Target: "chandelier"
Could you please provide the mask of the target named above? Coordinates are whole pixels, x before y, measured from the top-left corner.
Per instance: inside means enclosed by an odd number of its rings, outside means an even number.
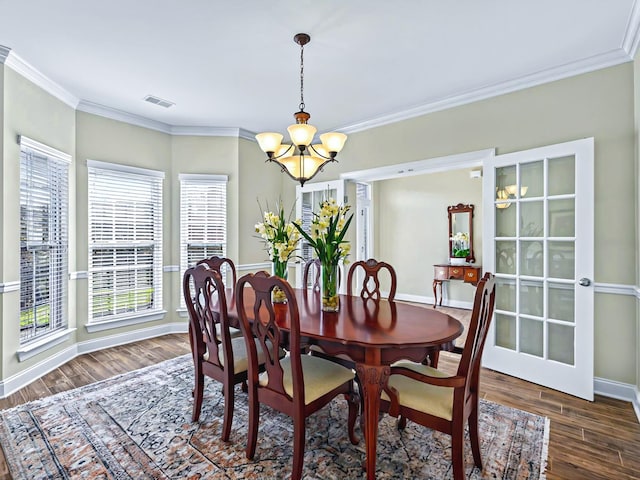
[[[300,98],[299,111],[294,113],[295,123],[287,128],[292,144],[282,144],[283,134],[271,132],[261,133],[256,136],[259,146],[267,155],[267,161],[277,163],[284,172],[303,186],[305,182],[314,177],[327,163],[338,161],[334,158],[342,149],[347,138],[345,134],[334,132],[327,133],[320,135],[320,144],[312,144],[317,129],[307,123],[310,118],[310,114],[304,111],[304,46],[310,42],[310,36],[305,33],[299,33],[294,36],[294,40],[300,47]]]

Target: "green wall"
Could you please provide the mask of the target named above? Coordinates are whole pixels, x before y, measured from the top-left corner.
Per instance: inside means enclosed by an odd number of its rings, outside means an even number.
[[[335,179],[342,173],[490,148],[501,154],[587,137],[595,137],[595,225],[595,283],[638,285],[638,209],[640,205],[636,135],[639,108],[633,109],[640,86],[632,62],[372,129],[351,134],[337,164],[329,165],[316,181]],[[165,171],[164,265],[179,265],[178,173],[229,174],[229,217],[228,252],[239,264],[260,262],[266,259],[260,243],[253,236],[253,226],[260,217],[255,198],[273,201],[279,191],[288,206],[295,200],[295,184],[274,166],[264,164],[264,156],[252,141],[234,137],[175,136],[76,111],[3,65],[2,85],[2,215],[1,283],[19,281],[18,235],[19,211],[17,199],[19,179],[17,134],[23,134],[73,155],[70,232],[73,252],[70,256],[70,271],[87,270],[87,222],[86,159],[99,160]],[[440,182],[479,182],[465,178],[466,170],[378,183],[375,190],[381,203],[377,205],[376,255],[390,256],[403,267],[402,293],[430,294],[430,281],[420,285],[425,266],[396,249],[399,233],[410,231],[413,239],[440,242],[435,250],[446,248],[446,239],[431,227],[447,217],[442,205],[468,201],[476,205],[476,254],[481,258],[480,200],[475,185],[443,197],[438,213],[427,208],[411,211],[413,194],[425,201]],[[595,376],[640,385],[638,300],[631,296],[596,293],[595,312]],[[87,280],[74,280],[70,289],[70,324],[78,328],[75,338],[19,364],[15,355],[19,337],[14,327],[19,303],[17,290],[1,294],[1,376],[2,380],[67,348],[70,344],[148,326],[134,326],[89,335],[87,331]],[[172,271],[164,273],[166,318],[150,325],[182,321],[176,314],[179,298],[179,274]],[[434,222],[416,221],[412,215],[434,216]]]
[[[20,149],[17,140],[18,135],[23,135],[69,154],[74,158],[70,166],[69,221],[69,265],[72,272],[76,265],[76,230],[75,153],[76,126],[74,109],[42,90],[11,69],[4,66],[3,105],[2,191],[2,245],[0,254],[2,267],[0,283],[9,283],[19,281],[20,261],[20,210],[19,206],[20,186]],[[19,331],[17,327],[19,316],[19,289],[2,293],[2,310],[0,321],[2,350],[1,375],[3,379],[36,364],[46,356],[54,354],[74,344],[74,337],[48,351],[19,363],[15,351],[19,348]],[[76,296],[74,281],[69,282],[69,327],[77,326],[74,304]]]
[[[529,88],[500,96],[351,134],[339,158],[339,163],[329,166],[317,181],[336,178],[343,173],[491,148],[495,148],[497,155],[589,137],[595,137],[595,282],[625,285],[637,285],[636,264],[637,184],[634,119],[634,64],[627,63]],[[638,383],[637,303],[631,296],[597,293],[595,301],[595,376],[632,384]],[[410,222],[412,235],[425,238],[433,228],[427,222]],[[413,270],[403,270],[403,276],[414,278],[423,262],[416,262]],[[386,234],[376,233],[376,238],[388,234],[388,220],[378,218],[377,228],[387,230]],[[386,196],[403,195],[402,188],[387,188]],[[395,231],[404,232],[408,228],[396,226]]]

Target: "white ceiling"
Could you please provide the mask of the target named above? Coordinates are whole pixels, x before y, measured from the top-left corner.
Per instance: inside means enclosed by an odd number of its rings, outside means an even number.
[[[305,102],[311,121],[321,132],[336,128],[348,132],[630,60],[636,49],[640,14],[636,0],[313,0],[81,0],[0,0],[0,44],[12,49],[8,60],[19,58],[79,100],[81,109],[96,108],[96,104],[173,126],[237,127],[251,131],[285,131],[299,105],[299,47],[292,41],[295,33],[307,32],[312,40],[305,48]],[[148,93],[176,103],[169,110],[142,101]]]

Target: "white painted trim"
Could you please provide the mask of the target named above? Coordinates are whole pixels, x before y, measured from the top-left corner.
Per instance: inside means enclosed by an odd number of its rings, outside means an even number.
[[[77,110],[88,113],[133,125],[168,134],[171,134],[171,126],[165,123],[153,120],[137,115],[113,108],[84,100],[81,100],[77,106]]]
[[[46,76],[20,57],[13,51],[9,51],[4,63],[19,74],[59,100],[73,108],[76,109],[80,101],[80,99]]]
[[[429,296],[422,296],[410,294],[396,294],[395,300],[402,301],[432,305],[434,304],[434,298]],[[465,309],[470,310],[473,308],[473,302],[454,300],[443,299],[443,305],[448,307]]]
[[[594,393],[603,396],[630,402],[633,407],[639,422],[640,422],[640,392],[637,386],[598,377],[594,377]]]
[[[167,324],[101,338],[78,343],[14,375],[0,382],[0,398],[4,398],[22,388],[82,354],[129,343],[175,333],[188,333],[188,322],[175,322]]]
[[[270,271],[271,269],[271,262],[265,262],[261,263],[245,264],[235,266],[237,272],[242,271],[265,270]]]
[[[87,159],[86,163],[88,168],[93,168],[113,171],[127,173],[142,175],[165,179],[165,172],[157,170],[150,169],[121,164],[114,163],[95,160]]]
[[[16,351],[20,363],[39,354],[55,346],[67,341],[76,330],[76,328],[69,328],[64,330],[56,331],[37,340],[29,343],[25,345]]]
[[[255,141],[255,134],[246,130],[236,127],[224,127],[202,126],[170,126],[168,134],[169,133],[176,136],[205,136],[228,137],[242,138]]]
[[[206,174],[193,174],[181,173],[178,176],[180,182],[198,183],[201,182],[203,183],[220,182],[228,182],[228,175]]]
[[[176,308],[176,312],[180,318],[188,318],[188,312],[186,308],[178,308],[177,310]]]
[[[638,292],[638,288],[632,285],[617,284],[601,283],[594,283],[594,293],[600,293],[613,294],[624,295],[637,296]]]
[[[258,143],[255,137],[257,133],[241,128],[239,130],[239,138],[240,138]]]
[[[71,163],[72,159],[71,155],[61,151],[42,143],[32,139],[23,135],[18,135],[17,140],[21,148],[28,148],[48,157],[54,157],[67,163]]]
[[[448,171],[456,169],[481,167],[485,159],[495,156],[495,148],[481,150],[409,162],[400,164],[344,173],[340,175],[340,179],[344,180],[359,181],[365,182],[433,173]]]
[[[0,45],[0,64],[4,64],[11,50],[10,48],[2,45]]]
[[[163,272],[167,273],[170,272],[179,272],[180,268],[179,269],[179,265],[165,265],[167,266],[163,266]]]
[[[634,0],[633,6],[630,15],[622,45],[622,47],[629,55],[633,59],[635,56],[640,40],[640,1]]]
[[[134,316],[127,316],[127,317],[90,323],[88,323],[85,327],[88,333],[93,333],[116,328],[154,321],[161,320],[164,318],[167,312],[164,310],[145,313],[147,314],[138,314]]]
[[[12,281],[8,282],[0,283],[0,293],[6,293],[15,291],[19,291],[20,287],[20,282],[19,280],[17,281]]]
[[[331,131],[339,131],[348,134],[383,126],[435,112],[444,110],[540,85],[628,62],[634,59],[621,48],[614,50],[563,65],[492,85],[458,93],[446,98],[415,106],[400,112],[394,112],[371,119],[337,128]]]
[[[150,119],[143,116],[131,113],[103,105],[84,100],[81,100],[77,106],[77,110],[117,121],[161,132],[166,134],[178,136],[202,136],[231,137],[240,138],[256,142],[255,133],[245,129],[236,127],[190,126],[171,125],[166,123]]]
[[[73,359],[77,356],[77,345],[74,344],[68,348],[63,350],[24,370],[7,378],[0,382],[0,398],[4,398],[38,379],[57,368]]]
[[[69,279],[72,280],[84,279],[88,279],[88,271],[78,271],[74,272],[70,272],[69,275]]]
[[[176,322],[142,329],[131,332],[120,333],[108,336],[85,341],[77,344],[78,355],[79,355],[117,346],[135,342],[174,333],[188,333],[188,322],[180,323]]]

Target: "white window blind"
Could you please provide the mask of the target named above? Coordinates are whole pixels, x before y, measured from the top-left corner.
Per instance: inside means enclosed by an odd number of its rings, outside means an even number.
[[[20,143],[20,343],[24,344],[67,326],[68,251],[68,172],[71,156],[21,136]]]
[[[222,175],[194,175],[180,174],[180,204],[181,272],[185,271],[187,267],[202,259],[207,258],[213,255],[226,256],[227,220],[227,177]]]
[[[88,161],[89,221],[89,299],[90,321],[97,322],[144,314],[162,309],[162,182],[164,174],[160,172],[93,161]]]

